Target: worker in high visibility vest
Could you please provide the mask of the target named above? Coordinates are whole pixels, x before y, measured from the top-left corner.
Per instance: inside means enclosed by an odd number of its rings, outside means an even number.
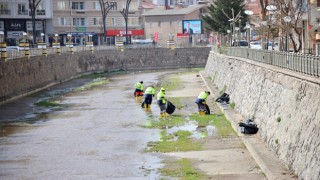
[[[206,105],[206,100],[210,94],[210,92],[208,91],[204,91],[200,93],[195,102],[196,104],[197,102],[199,114],[201,115],[205,115],[207,112],[208,111]]]
[[[159,105],[160,109],[160,117],[165,117],[167,116],[166,111],[166,104],[167,100],[165,96],[165,89],[162,87],[157,95],[157,104]]]
[[[144,89],[143,85],[143,81],[139,81],[141,82],[137,82],[135,85],[135,89],[136,87],[134,94],[135,98],[136,96],[136,101],[140,101],[141,102],[143,95],[143,87]]]
[[[145,90],[145,95],[144,106],[147,111],[151,109],[152,97],[154,97],[155,93],[155,90],[153,85],[149,87]]]

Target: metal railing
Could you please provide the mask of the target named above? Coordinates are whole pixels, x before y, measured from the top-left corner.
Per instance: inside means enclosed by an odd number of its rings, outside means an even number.
[[[231,56],[244,58],[263,63],[283,68],[302,73],[318,77],[320,76],[320,56],[318,56],[307,54],[296,53],[279,51],[259,50],[246,48],[226,47],[219,48],[215,47],[212,47],[212,50],[221,54]]]

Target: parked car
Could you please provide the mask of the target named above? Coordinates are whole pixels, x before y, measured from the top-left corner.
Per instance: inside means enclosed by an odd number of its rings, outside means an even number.
[[[250,48],[253,49],[262,49],[261,42],[259,41],[253,41],[251,42],[250,43]]]
[[[232,46],[243,47],[248,47],[248,42],[244,40],[239,40],[241,41],[236,41],[236,45],[233,41]]]
[[[18,46],[8,46],[6,47],[7,51],[20,51],[20,47]]]
[[[272,50],[279,51],[279,46],[278,42],[272,42],[274,43],[270,42],[268,44],[268,50]]]

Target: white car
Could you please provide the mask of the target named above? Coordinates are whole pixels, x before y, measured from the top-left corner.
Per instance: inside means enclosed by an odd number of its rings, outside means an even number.
[[[251,42],[250,43],[250,48],[253,49],[262,49],[261,42],[257,41],[253,41]]]

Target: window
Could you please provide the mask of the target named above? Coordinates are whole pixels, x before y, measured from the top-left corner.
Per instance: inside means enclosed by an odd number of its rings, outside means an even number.
[[[158,21],[158,26],[160,29],[161,25],[161,21]]]
[[[153,27],[153,23],[154,22],[150,21],[150,27]]]
[[[85,18],[73,18],[73,26],[85,26]]]
[[[117,26],[117,19],[118,18],[114,17],[112,19],[112,26]]]
[[[84,2],[72,2],[72,9],[77,10],[84,10]]]
[[[65,17],[61,17],[60,19],[59,17],[59,25],[67,25],[67,19]]]
[[[108,5],[112,6],[111,10],[117,10],[117,2],[110,2],[110,4]]]
[[[180,24],[180,21],[177,21],[177,25],[179,28]]]
[[[18,14],[21,15],[28,15],[28,13],[26,9],[26,4],[18,4]]]
[[[0,3],[0,14],[10,14],[10,10],[8,8],[8,4],[6,3]]]
[[[93,9],[96,10],[101,10],[100,3],[98,2],[93,2]]]
[[[66,2],[64,1],[58,1],[57,4],[59,10],[63,10],[66,9]]]
[[[97,26],[98,25],[102,24],[102,18],[93,18],[93,25]]]
[[[128,17],[128,25],[132,26],[136,26],[139,25],[139,21],[138,17]]]

